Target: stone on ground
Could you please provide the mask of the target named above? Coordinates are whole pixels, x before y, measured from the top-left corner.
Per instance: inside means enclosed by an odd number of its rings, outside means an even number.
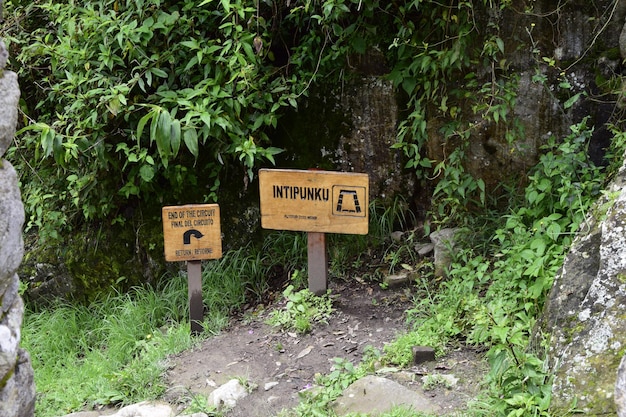
[[[425,412],[436,413],[441,411],[440,407],[432,402],[426,397],[420,393],[412,390],[396,382],[382,377],[374,376],[367,376],[358,380],[348,387],[336,401],[334,408],[338,415],[346,415],[350,413],[366,413],[370,416],[376,416],[400,406],[419,412]]]
[[[237,401],[247,396],[248,393],[245,387],[236,379],[231,379],[231,380],[210,393],[208,399],[209,403],[219,409],[224,408],[222,407],[232,408],[236,405]]]

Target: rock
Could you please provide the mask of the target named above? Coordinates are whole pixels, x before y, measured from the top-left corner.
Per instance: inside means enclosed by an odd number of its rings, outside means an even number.
[[[135,404],[123,408],[110,417],[172,417],[177,415],[169,404],[158,402],[143,402]]]
[[[412,349],[413,357],[413,361],[415,365],[421,364],[422,363],[431,361],[435,361],[435,351],[432,347],[420,346],[414,346]]]
[[[29,354],[24,349],[19,349],[17,353],[17,358],[12,375],[7,381],[0,391],[0,416],[21,417],[30,417],[34,416],[35,406],[35,393],[34,374]]]
[[[236,379],[231,379],[231,380],[210,393],[208,399],[208,403],[221,410],[223,407],[232,408],[235,406],[237,401],[247,396],[248,392],[244,386]]]
[[[613,397],[615,389],[615,380],[626,343],[626,316],[623,309],[626,304],[626,241],[624,233],[626,229],[626,164],[620,170],[604,195],[590,211],[591,214],[581,226],[579,234],[574,241],[549,294],[537,329],[547,335],[550,342],[547,360],[554,378],[551,406],[555,413],[569,409],[573,401],[577,399],[577,408],[589,415],[596,415],[616,412]]]
[[[412,274],[407,271],[400,272],[402,273],[392,275],[388,275],[383,278],[383,282],[390,287],[397,287],[408,283],[412,279]]]
[[[24,253],[24,245],[22,237],[22,228],[25,218],[24,210],[18,185],[17,175],[12,165],[7,161],[0,159],[0,417],[30,417],[34,416],[35,396],[34,376],[29,354],[20,348],[22,319],[24,314],[24,304],[18,292],[19,286],[17,271],[22,261]],[[0,158],[12,143],[17,121],[17,110],[20,93],[16,74],[10,71],[3,70],[8,56],[4,43],[0,39]]]
[[[434,250],[434,244],[430,243],[419,243],[421,244],[416,244],[414,249],[418,254],[419,255],[423,257],[426,256]]]
[[[425,396],[415,391],[413,391],[396,382],[382,377],[374,376],[367,376],[358,380],[349,386],[336,401],[334,407],[338,415],[346,415],[352,413],[363,413],[369,416],[375,416],[390,411],[393,407],[402,406],[408,408],[415,412],[434,413],[441,411],[440,407],[432,402]]]
[[[0,294],[4,293],[8,286],[8,282],[7,277],[13,277],[20,265],[24,254],[23,250],[22,227],[25,217],[23,205],[21,199],[21,195],[18,188],[18,180],[17,175],[11,164],[7,161],[2,161],[0,168],[0,206],[0,274]]]
[[[264,388],[265,391],[268,391],[279,384],[279,382],[275,381],[271,381],[273,382],[269,382],[265,383]]]
[[[8,148],[12,144],[16,128],[18,113],[18,103],[20,96],[17,74],[11,71],[3,70],[0,66],[0,157],[2,157]],[[7,53],[3,42],[0,39],[0,65],[2,62],[2,55]]]
[[[155,402],[146,401],[124,407],[117,412],[112,414],[111,411],[102,412],[94,411],[86,411],[71,413],[62,417],[148,417],[208,417],[206,413],[181,414],[175,411],[171,405],[163,402]]]
[[[19,347],[21,326],[24,312],[24,307],[21,298],[18,297],[5,316],[0,321],[0,375],[8,375],[13,372],[17,361]]]
[[[8,60],[8,51],[6,50],[6,46],[2,40],[0,38],[0,71],[2,71],[6,66],[6,64]],[[1,21],[1,16],[0,18],[0,23]]]
[[[401,153],[391,148],[396,138],[396,130],[400,111],[393,83],[378,76],[362,76],[342,89],[341,103],[346,112],[351,129],[340,137],[336,154],[341,156],[338,163],[342,171],[368,172],[370,183],[370,196],[386,200],[410,190],[415,186],[415,176],[403,169],[404,163]]]
[[[614,397],[614,401],[616,406],[617,412],[617,417],[626,417],[626,355],[623,356],[618,369],[616,382],[615,386]]]
[[[445,276],[452,261],[452,257],[457,241],[457,235],[461,230],[457,228],[444,228],[430,234],[430,238],[434,246],[434,260],[435,276],[438,277]]]
[[[402,110],[399,106],[397,93],[392,82],[379,76],[369,74],[350,77],[350,81],[340,86],[328,86],[317,91],[301,103],[297,112],[283,118],[281,122],[282,130],[288,134],[279,133],[271,140],[274,145],[286,150],[276,157],[277,166],[284,165],[299,169],[320,168],[339,171],[368,173],[370,183],[370,200],[377,199],[389,201],[400,195],[406,196],[413,194],[416,183],[415,171],[403,169],[406,162],[401,151],[391,148],[396,139],[399,116]]]

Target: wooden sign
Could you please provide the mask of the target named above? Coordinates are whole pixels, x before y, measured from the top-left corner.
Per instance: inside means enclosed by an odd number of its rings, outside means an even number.
[[[200,204],[198,205],[170,206],[162,208],[165,254],[165,258],[167,262],[200,260],[209,259],[217,259],[222,257],[222,253],[219,204]]]
[[[367,174],[308,170],[295,170],[263,169],[259,171],[261,224],[263,228],[270,229],[326,233],[367,234],[369,217],[369,180]]]

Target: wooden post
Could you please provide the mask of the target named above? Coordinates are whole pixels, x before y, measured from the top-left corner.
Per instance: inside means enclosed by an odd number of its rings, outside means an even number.
[[[189,305],[191,329],[191,333],[197,335],[203,331],[203,308],[202,286],[201,261],[187,261],[188,281],[188,287]]]
[[[325,233],[313,232],[307,232],[308,260],[308,278],[309,290],[316,295],[322,295],[327,291],[328,285],[328,274],[327,267],[328,263]]]

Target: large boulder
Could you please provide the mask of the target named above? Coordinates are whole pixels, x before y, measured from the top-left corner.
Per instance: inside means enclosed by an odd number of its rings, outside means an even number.
[[[35,393],[32,367],[28,353],[20,349],[21,328],[24,311],[24,304],[18,292],[19,284],[16,272],[21,263],[24,252],[22,236],[22,228],[24,221],[24,210],[18,185],[17,175],[12,165],[7,161],[0,159],[0,415],[4,417],[30,417],[34,415]],[[17,108],[19,97],[19,90],[16,73],[4,70],[7,55],[4,43],[0,39],[0,158],[12,142],[17,119]]]
[[[548,361],[554,376],[552,406],[556,410],[568,410],[576,400],[578,409],[582,409],[586,415],[615,415],[614,394],[618,368],[626,346],[626,259],[626,162],[612,183],[604,197],[598,202],[583,225],[568,254],[550,292],[539,328],[547,335],[550,342]]]

